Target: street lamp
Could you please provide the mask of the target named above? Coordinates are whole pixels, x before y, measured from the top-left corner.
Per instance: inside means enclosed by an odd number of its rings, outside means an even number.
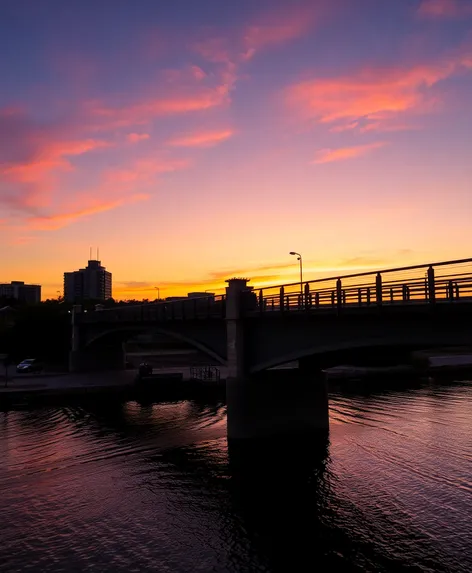
[[[158,301],[160,301],[160,288],[156,286],[154,288],[157,290],[158,294]]]
[[[291,251],[289,254],[293,256],[297,256],[297,260],[299,261],[300,271],[300,286],[301,292],[303,295],[303,275],[302,258],[301,254],[296,252]]]

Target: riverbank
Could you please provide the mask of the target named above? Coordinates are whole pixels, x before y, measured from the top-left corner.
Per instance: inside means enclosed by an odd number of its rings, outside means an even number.
[[[117,371],[113,372],[90,373],[84,374],[58,373],[17,376],[1,382],[0,393],[0,404],[8,401],[21,399],[26,400],[40,396],[67,396],[101,392],[115,392],[124,390],[133,386],[135,373],[131,371]]]
[[[61,400],[99,398],[113,399],[130,398],[158,394],[171,399],[177,397],[181,398],[199,391],[217,390],[224,388],[227,372],[225,367],[220,372],[222,380],[192,381],[190,367],[168,367],[154,370],[152,375],[143,380],[140,384],[135,384],[138,372],[136,369],[85,373],[47,373],[24,375],[16,375],[5,380],[0,378],[0,408],[19,406],[48,402],[52,401],[56,403]]]
[[[7,380],[0,378],[0,408],[31,405],[47,402],[58,402],[79,399],[130,399],[146,397],[158,397],[164,399],[183,399],[203,393],[224,393],[227,368],[220,366],[218,378],[195,380],[192,376],[192,369],[187,366],[153,368],[153,374],[136,383],[138,371],[134,369],[85,373],[77,373],[57,372],[23,375],[16,374]],[[341,388],[353,390],[403,387],[426,380],[458,380],[471,379],[472,370],[469,366],[448,364],[447,368],[418,369],[408,365],[380,368],[370,367],[339,366],[324,371],[328,390],[335,391]],[[275,380],[297,374],[298,370],[292,363],[291,368],[281,367],[267,373]]]

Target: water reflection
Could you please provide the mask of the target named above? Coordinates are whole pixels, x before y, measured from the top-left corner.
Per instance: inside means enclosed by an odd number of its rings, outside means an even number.
[[[424,385],[414,390],[356,394],[337,393],[330,398],[330,440],[314,436],[240,446],[226,443],[226,406],[220,398],[185,401],[101,402],[0,413],[0,512],[0,561],[4,573],[26,570],[71,571],[204,571],[308,571],[336,569],[344,571],[470,571],[472,564],[467,548],[471,546],[472,453],[470,447],[472,408],[472,385]]]
[[[229,443],[229,462],[233,511],[241,520],[248,536],[260,556],[264,556],[271,570],[313,570],[327,563],[320,541],[320,508],[323,502],[324,476],[328,454],[328,437],[313,435],[306,439],[294,438],[246,444]]]

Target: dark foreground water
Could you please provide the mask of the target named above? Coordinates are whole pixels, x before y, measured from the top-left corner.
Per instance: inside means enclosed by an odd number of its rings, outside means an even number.
[[[293,441],[254,452],[228,450],[225,435],[225,405],[215,402],[101,404],[0,413],[0,572],[22,571],[173,572],[314,571],[472,571],[472,383],[428,386],[416,390],[367,395],[331,395],[331,428],[329,444]]]

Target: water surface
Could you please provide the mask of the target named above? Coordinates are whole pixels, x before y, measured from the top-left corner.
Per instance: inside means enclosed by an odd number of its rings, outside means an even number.
[[[226,409],[222,401],[186,401],[175,403],[102,403],[0,413],[0,568],[3,573],[22,571],[95,571],[99,572],[142,571],[177,572],[322,571],[336,567],[341,571],[441,571],[468,572],[472,570],[472,383],[458,383],[450,385],[425,385],[414,390],[368,394],[338,394],[330,396],[330,443],[292,440],[252,452],[228,449],[225,435]]]

